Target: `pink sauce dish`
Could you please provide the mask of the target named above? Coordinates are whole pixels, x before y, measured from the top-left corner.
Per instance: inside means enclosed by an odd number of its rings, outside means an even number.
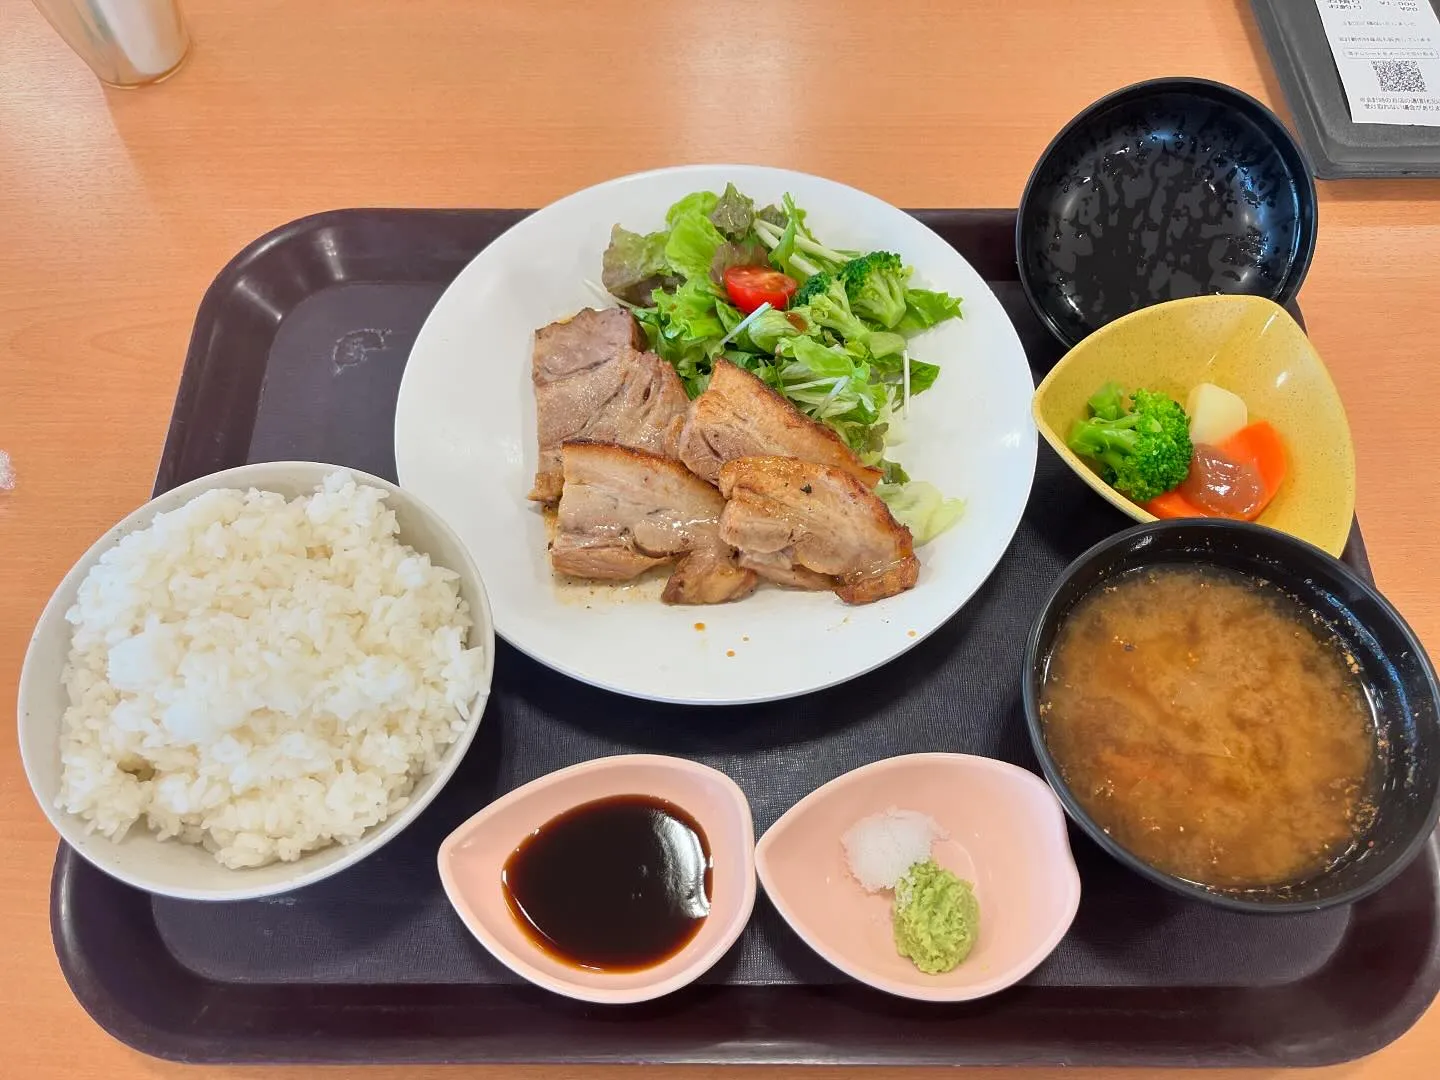
[[[682,758],[652,755],[621,755],[592,760],[548,774],[497,799],[459,826],[441,844],[436,861],[447,899],[475,938],[507,968],[534,984],[561,995],[598,1004],[628,1004],[657,998],[686,986],[713,966],[736,941],[749,919],[756,896],[754,828],[749,804],[742,790],[726,774]]]
[[[935,1003],[977,999],[1010,987],[1037,967],[1061,941],[1077,912],[1081,890],[1061,804],[1046,782],[1024,769],[994,759],[960,754],[927,753],[888,758],[857,769],[826,783],[791,808],[761,838],[754,853],[759,879],[771,901],[796,933],[833,966],[869,986],[899,996]],[[934,864],[970,885],[979,912],[972,947],[958,965],[940,974],[928,974],[899,952],[891,918],[898,893],[882,886],[869,893],[856,878],[841,838],[875,814],[886,820],[930,821],[936,831],[920,826]],[[910,864],[915,846],[912,828],[888,845],[865,844],[862,849],[890,867]],[[907,895],[920,905],[918,888]]]

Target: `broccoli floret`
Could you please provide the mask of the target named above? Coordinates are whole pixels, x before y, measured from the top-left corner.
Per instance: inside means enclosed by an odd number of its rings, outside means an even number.
[[[1123,390],[1119,384],[1112,381],[1105,384],[1091,397],[1087,403],[1092,415],[1097,418],[1112,421],[1120,419],[1125,413]]]
[[[1091,417],[1072,426],[1068,444],[1075,453],[1100,463],[1106,482],[1137,503],[1144,503],[1176,487],[1187,477],[1193,449],[1188,432],[1189,421],[1182,407],[1168,396],[1142,389],[1133,392],[1129,409],[1124,409],[1119,388],[1109,383],[1090,400]]]
[[[843,340],[864,343],[873,332],[851,311],[844,283],[839,279],[827,273],[810,278],[794,298],[808,308],[811,319]],[[818,278],[824,279],[820,284],[815,285]]]
[[[840,273],[852,311],[863,318],[868,319],[888,329],[896,327],[906,313],[905,288],[912,271],[903,265],[898,255],[886,252],[873,252],[848,262],[841,268]]]
[[[805,319],[812,327],[822,328],[847,347],[856,347],[872,357],[898,355],[905,346],[904,336],[893,332],[872,330],[851,310],[844,284],[840,278],[827,273],[820,273],[807,280],[793,298],[790,311]]]
[[[827,272],[820,272],[809,277],[799,288],[791,300],[791,308],[807,305],[816,296],[824,294],[829,288],[833,280],[832,276]]]

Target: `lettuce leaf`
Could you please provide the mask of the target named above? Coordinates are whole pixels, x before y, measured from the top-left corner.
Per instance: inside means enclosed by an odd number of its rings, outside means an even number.
[[[716,314],[724,329],[724,333],[729,334],[743,320],[743,316],[739,310],[732,305],[722,300],[716,299],[714,303]]]
[[[908,334],[929,328],[949,319],[961,316],[960,300],[943,292],[914,288],[905,290],[906,311],[896,329],[901,333]]]
[[[672,227],[683,217],[694,215],[706,218],[714,211],[720,198],[710,191],[697,191],[686,196],[674,204],[666,212],[666,223]]]
[[[660,334],[663,341],[682,350],[710,345],[715,349],[727,330],[717,310],[717,300],[707,289],[704,281],[688,280],[672,294],[657,290],[652,297],[659,316]]]
[[[828,347],[807,337],[796,337],[784,341],[779,345],[777,355],[791,361],[792,365],[804,368],[804,373],[797,373],[797,378],[849,379],[862,372],[864,365],[857,358],[838,347]]]
[[[802,285],[819,271],[836,269],[850,256],[822,247],[805,224],[806,212],[796,205],[792,196],[787,193],[782,198],[783,229],[771,220],[773,207],[768,207],[756,217],[772,230],[761,238],[774,245],[770,253],[771,262]]]
[[[755,213],[756,218],[782,229],[787,225],[787,218],[784,212],[773,204],[769,204]]]
[[[906,340],[901,334],[886,331],[875,331],[864,339],[865,346],[875,358],[890,357],[898,360],[906,345]]]
[[[768,353],[775,353],[781,341],[787,338],[802,336],[812,336],[811,331],[803,328],[806,324],[803,316],[770,308],[754,318],[744,333],[757,348]]]
[[[870,425],[878,418],[882,407],[886,404],[887,392],[881,385],[871,382],[869,364],[842,349],[826,346],[808,337],[800,336],[781,340],[777,345],[778,389],[812,418],[830,421],[843,419],[848,424]]]
[[[797,225],[798,234],[818,243],[818,239],[805,224],[807,213],[796,204],[792,195],[787,192],[782,197],[782,209],[789,221],[793,222]]]
[[[727,347],[721,355],[727,360],[744,370],[761,375],[764,370],[770,367],[771,357],[753,351],[731,347]]]
[[[717,250],[726,241],[705,216],[696,211],[680,215],[673,224],[665,245],[665,255],[668,265],[684,277],[688,283],[694,283],[718,295],[720,287],[711,280],[710,273]]]
[[[895,399],[897,403],[903,395],[903,357],[897,353],[876,358],[873,365],[875,371],[880,380],[895,389]],[[910,360],[910,392],[912,397],[921,393],[933,386],[940,371],[938,365],[916,360],[913,356]]]
[[[645,308],[635,308],[632,313],[646,335],[651,351],[658,351],[658,342],[660,330],[658,310],[653,306]]]
[[[671,294],[657,290],[653,295],[655,332],[650,337],[655,352],[675,367],[692,398],[700,393],[708,383],[712,360],[727,330],[715,296],[709,292],[703,279],[687,281]],[[737,322],[739,315],[728,305],[723,305]]]
[[[874,489],[898,522],[910,529],[917,547],[927,544],[959,521],[965,510],[964,501],[956,498],[945,498],[939,489],[926,481],[911,481],[907,483],[881,483]]]
[[[913,357],[910,361],[910,393],[912,397],[930,388],[937,379],[940,369],[938,365],[916,360]]]
[[[602,257],[601,283],[612,294],[632,304],[645,305],[656,288],[673,288],[679,281],[668,272],[666,249],[668,233],[662,231],[644,235],[628,231],[617,224],[612,229],[610,243]]]
[[[887,460],[881,460],[877,464],[882,471],[882,483],[889,484],[906,484],[910,482],[910,477],[899,463]]]
[[[724,236],[733,241],[740,241],[750,233],[755,218],[753,201],[738,191],[732,183],[727,183],[725,190],[708,216],[710,221]]]
[[[770,252],[770,262],[801,284],[808,280],[812,275],[796,266],[794,262],[796,240],[798,233],[798,221],[792,218],[788,220],[775,247]]]
[[[724,286],[724,271],[734,266],[748,266],[769,267],[769,259],[767,250],[762,243],[752,238],[741,241],[727,241],[717,248],[712,260],[710,275],[713,282],[718,286]]]

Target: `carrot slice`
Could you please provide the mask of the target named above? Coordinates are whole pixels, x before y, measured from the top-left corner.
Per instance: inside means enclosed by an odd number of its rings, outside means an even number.
[[[1164,519],[1206,517],[1214,516],[1190,502],[1176,490],[1171,490],[1141,505],[1144,509],[1158,518]]]
[[[1255,463],[1264,491],[1264,499],[1248,519],[1252,520],[1260,515],[1272,500],[1286,477],[1288,469],[1287,457],[1283,441],[1272,425],[1265,421],[1257,421],[1240,430],[1216,448],[1226,457],[1234,461]],[[1173,490],[1143,504],[1143,508],[1158,518],[1167,519],[1201,517],[1215,518],[1227,515],[1212,513],[1190,502],[1177,490]]]
[[[1287,457],[1283,441],[1272,425],[1265,421],[1259,421],[1250,424],[1225,441],[1218,449],[1233,460],[1254,462],[1259,472],[1266,496],[1266,505],[1273,498],[1286,477],[1288,468]]]

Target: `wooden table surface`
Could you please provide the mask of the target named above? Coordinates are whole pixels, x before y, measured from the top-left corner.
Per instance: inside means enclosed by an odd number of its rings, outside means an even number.
[[[0,497],[0,700],[12,701],[29,629],[64,570],[105,527],[148,497],[198,300],[232,253],[268,228],[309,212],[352,205],[532,207],[613,175],[665,165],[725,159],[790,167],[847,181],[902,206],[1014,206],[1032,163],[1055,131],[1089,101],[1118,86],[1154,75],[1195,74],[1229,82],[1284,110],[1245,0],[1096,0],[1079,8],[1052,0],[857,2],[633,0],[625,4],[507,0],[187,0],[196,45],[188,65],[166,84],[137,92],[105,92],[25,0],[0,0],[0,448],[12,455],[18,486]],[[1440,182],[1321,183],[1320,248],[1301,297],[1312,335],[1347,401],[1360,467],[1359,511],[1378,580],[1432,649],[1440,648],[1440,499],[1428,470],[1440,449],[1434,313],[1440,290]],[[46,897],[56,839],[30,797],[12,741],[0,753],[0,928],[0,1072],[13,1077],[300,1076],[308,1070],[189,1070],[144,1058],[109,1039],[75,1004],[58,970],[49,940]],[[1368,1060],[1314,1074],[1372,1080],[1432,1076],[1440,1053],[1440,1010],[1433,1010],[1408,1035]],[[473,1070],[475,1075],[618,1076],[616,1069]],[[375,1079],[461,1074],[439,1069],[371,1069]]]

